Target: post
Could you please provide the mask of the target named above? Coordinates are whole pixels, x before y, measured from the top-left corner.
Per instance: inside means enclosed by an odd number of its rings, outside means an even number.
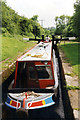
[[[61,36],[61,41],[62,39],[62,34]]]
[[[42,35],[42,39],[44,42],[44,35]]]
[[[59,46],[62,40],[62,34],[60,37]]]
[[[35,36],[35,41],[36,39],[36,34]]]
[[[54,38],[55,38],[53,34],[52,37],[52,50],[54,46]]]
[[[65,45],[65,38],[64,40],[64,47]]]

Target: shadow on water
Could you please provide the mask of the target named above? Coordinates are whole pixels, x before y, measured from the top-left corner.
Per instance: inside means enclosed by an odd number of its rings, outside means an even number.
[[[12,110],[8,108],[5,107],[7,106],[3,106],[3,108],[5,112],[2,120],[62,120],[60,116],[54,111],[54,106],[49,107],[41,109],[31,110],[28,111],[28,115],[25,111],[18,112],[20,113],[13,111],[15,110]]]
[[[38,110],[30,111],[29,115],[31,116],[29,118],[32,120],[54,120],[52,119],[56,120],[60,120],[62,118],[54,111],[52,110],[54,109],[53,106],[45,109],[41,109],[41,111]]]

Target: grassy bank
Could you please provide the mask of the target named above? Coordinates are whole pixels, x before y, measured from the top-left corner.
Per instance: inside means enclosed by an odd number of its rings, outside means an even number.
[[[67,42],[66,40],[65,44],[64,46],[64,42],[61,42],[61,43],[60,47],[66,56],[67,57],[67,61],[70,63],[73,68],[73,70],[74,74],[78,75],[80,78],[80,71],[79,73],[80,69],[79,70],[80,66],[79,53],[80,43],[79,43],[75,41],[71,41]]]
[[[29,49],[37,43],[35,42],[28,42],[24,41],[22,36],[8,37],[6,37],[2,36],[2,61],[1,59],[2,63],[3,63],[2,67],[6,67],[5,66],[4,64],[7,63],[8,64],[9,62],[9,64],[13,62],[13,61],[17,59],[17,57],[21,55],[21,54],[25,52],[25,50],[28,50]]]

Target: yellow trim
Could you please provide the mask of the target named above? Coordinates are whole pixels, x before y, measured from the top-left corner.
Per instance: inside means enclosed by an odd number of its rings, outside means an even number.
[[[10,102],[10,106],[12,103],[12,99]]]
[[[46,100],[42,100],[42,104],[45,105],[46,104],[45,101]]]

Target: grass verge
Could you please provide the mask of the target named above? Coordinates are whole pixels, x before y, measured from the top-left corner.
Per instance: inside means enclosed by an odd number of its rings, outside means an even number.
[[[64,53],[67,58],[67,62],[69,62],[73,68],[73,70],[74,74],[78,75],[80,79],[80,59],[79,61],[80,56],[79,51],[80,47],[80,43],[73,41],[69,41],[67,42],[66,40],[65,44],[64,46],[64,42],[61,42],[60,48]]]
[[[21,55],[23,53],[25,53],[23,52],[29,49],[37,43],[35,42],[30,41],[32,42],[29,41],[29,42],[24,41],[22,36],[18,35],[20,36],[8,37],[2,36],[2,60],[0,62],[2,61],[3,65],[2,63],[2,68],[5,68],[6,67],[5,64],[10,64],[17,59],[17,57]]]

